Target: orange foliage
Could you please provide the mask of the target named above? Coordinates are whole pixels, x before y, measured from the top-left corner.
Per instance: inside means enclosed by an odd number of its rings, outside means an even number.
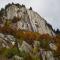
[[[52,40],[52,37],[48,34],[42,34],[44,35],[40,35],[40,40]]]
[[[23,31],[19,30],[17,30],[16,33],[16,38],[21,39],[19,38],[23,38],[24,40],[24,35]]]
[[[58,48],[58,50],[57,50],[60,55],[60,35],[57,35],[55,39],[56,39]]]

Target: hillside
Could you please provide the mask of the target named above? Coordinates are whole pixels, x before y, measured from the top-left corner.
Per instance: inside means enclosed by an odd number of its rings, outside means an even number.
[[[33,11],[31,7],[29,8],[31,9],[27,9],[23,4],[21,5],[17,3],[17,4],[12,3],[11,5],[9,2],[9,4],[5,6],[5,8],[0,10],[0,60],[60,60],[60,35],[56,35],[54,31],[53,30],[52,26],[46,22],[46,20],[41,17],[38,13]]]

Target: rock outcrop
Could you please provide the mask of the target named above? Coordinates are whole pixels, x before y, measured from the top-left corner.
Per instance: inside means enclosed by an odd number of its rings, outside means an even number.
[[[4,19],[13,20],[15,16],[16,17],[20,19],[19,20],[14,22],[13,21],[12,27],[15,28],[28,31],[39,32],[41,34],[48,34],[52,36],[52,35],[56,35],[55,34],[53,31],[53,29],[51,25],[47,23],[45,19],[41,17],[38,13],[33,11],[33,10],[28,9],[23,5],[11,4],[6,6],[4,16],[5,14]]]

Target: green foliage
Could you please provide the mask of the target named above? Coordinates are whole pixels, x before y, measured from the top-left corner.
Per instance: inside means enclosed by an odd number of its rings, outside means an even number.
[[[11,23],[12,23],[11,20],[6,20],[4,26],[6,27],[10,27]]]
[[[32,60],[40,60],[40,57],[37,55],[33,56],[32,55]]]
[[[49,47],[49,41],[45,40],[41,40],[40,42],[40,46],[46,50],[47,50],[51,49]]]
[[[8,48],[10,49],[4,48],[0,50],[1,53],[0,54],[7,58],[11,58],[15,55],[19,55],[19,52],[18,52],[16,47],[12,48]]]
[[[25,58],[23,59],[26,60],[32,60],[32,59],[31,55],[23,50],[23,51],[20,52],[21,57]]]

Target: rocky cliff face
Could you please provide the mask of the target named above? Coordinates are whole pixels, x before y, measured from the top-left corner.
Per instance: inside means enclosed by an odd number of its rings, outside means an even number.
[[[44,34],[55,35],[51,26],[52,25],[48,25],[44,18],[41,17],[38,13],[33,11],[34,10],[28,9],[23,5],[22,6],[20,5],[17,6],[17,4],[12,4],[8,6],[5,8],[5,15],[7,15],[3,18],[10,20],[11,20],[15,17],[19,18],[19,21],[13,23],[12,26],[13,27],[17,28],[18,29],[29,31],[38,32],[41,34]]]

